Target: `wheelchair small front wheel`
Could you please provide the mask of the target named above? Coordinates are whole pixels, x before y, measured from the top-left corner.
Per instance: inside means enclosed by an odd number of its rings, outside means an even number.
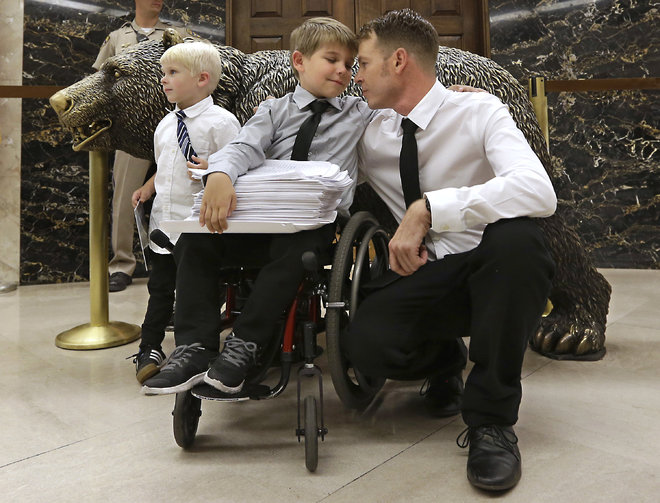
[[[176,394],[174,410],[173,411],[173,430],[176,443],[183,449],[187,449],[191,447],[194,441],[198,426],[200,415],[201,417],[201,400],[193,395],[188,389],[187,391]]]
[[[357,309],[361,293],[360,286],[376,278],[388,269],[388,235],[369,212],[358,212],[350,220],[342,232],[333,260],[328,296],[328,309],[326,315],[326,342],[329,365],[334,388],[343,404],[348,408],[362,410],[367,407],[385,382],[385,378],[373,378],[364,375],[354,368],[340,346],[340,334],[354,316]]]
[[[312,473],[316,470],[318,463],[318,440],[319,432],[317,416],[316,399],[312,395],[305,397],[304,404],[304,432],[305,454],[305,464],[307,469]]]

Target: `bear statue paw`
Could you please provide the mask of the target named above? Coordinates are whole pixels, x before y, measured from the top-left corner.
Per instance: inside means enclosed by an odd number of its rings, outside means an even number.
[[[586,322],[559,312],[555,309],[548,316],[543,318],[536,333],[531,337],[530,344],[531,348],[541,354],[552,359],[563,360],[596,361],[603,358],[606,352],[605,345],[605,328],[595,323]]]

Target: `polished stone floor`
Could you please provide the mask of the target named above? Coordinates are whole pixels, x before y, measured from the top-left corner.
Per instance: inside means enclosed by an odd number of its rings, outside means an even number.
[[[55,347],[55,335],[89,320],[88,283],[20,287],[17,291],[0,295],[0,375],[2,379],[0,417],[0,500],[8,502],[287,502],[474,502],[494,498],[471,487],[464,476],[467,452],[456,447],[455,439],[464,427],[459,417],[441,420],[426,417],[418,396],[419,383],[387,383],[373,407],[363,416],[344,410],[326,376],[326,422],[329,432],[320,447],[317,473],[309,474],[304,465],[304,447],[296,440],[296,389],[294,381],[279,398],[270,401],[230,403],[204,402],[195,446],[186,452],[176,445],[172,432],[173,396],[147,397],[140,395],[129,355],[136,351],[137,342],[116,348],[92,351],[69,351]],[[599,362],[555,362],[528,350],[523,371],[524,394],[517,431],[523,458],[523,477],[517,488],[496,498],[509,502],[657,502],[660,484],[660,270],[603,270],[613,289],[607,334],[607,356]],[[138,280],[124,292],[110,294],[110,320],[141,324],[147,297],[145,280]],[[169,334],[164,348],[169,352],[174,346]]]

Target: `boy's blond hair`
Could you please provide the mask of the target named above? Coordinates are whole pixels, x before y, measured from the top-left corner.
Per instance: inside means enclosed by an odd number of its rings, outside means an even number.
[[[211,43],[200,41],[179,43],[166,50],[160,59],[161,65],[176,63],[181,65],[185,68],[193,75],[197,75],[203,72],[209,73],[209,93],[212,93],[216,88],[220,79],[222,71],[222,62],[217,49]]]
[[[308,19],[304,22],[291,33],[290,40],[290,52],[298,51],[308,57],[318,50],[322,45],[336,43],[346,47],[356,56],[358,47],[355,33],[349,28],[342,23],[332,18],[326,17],[317,17]],[[298,72],[291,64],[296,78],[299,78]]]

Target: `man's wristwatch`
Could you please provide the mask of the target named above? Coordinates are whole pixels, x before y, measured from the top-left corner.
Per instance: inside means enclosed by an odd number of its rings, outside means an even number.
[[[431,209],[430,202],[426,195],[424,195],[424,197],[426,208],[429,213],[431,222],[431,226],[432,224],[432,213]]]

